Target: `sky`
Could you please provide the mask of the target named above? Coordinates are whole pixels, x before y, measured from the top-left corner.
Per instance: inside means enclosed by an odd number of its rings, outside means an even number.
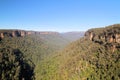
[[[85,31],[91,28],[104,27],[109,25],[116,24],[120,23],[120,0],[0,0],[0,29],[21,29],[25,30],[44,31],[56,31],[60,32],[77,31]]]

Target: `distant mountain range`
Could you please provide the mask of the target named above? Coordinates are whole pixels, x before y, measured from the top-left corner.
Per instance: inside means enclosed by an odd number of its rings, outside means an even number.
[[[47,35],[53,34],[53,35],[57,34],[55,35],[60,35],[70,41],[73,41],[79,39],[79,38],[84,36],[84,32],[80,31],[82,32],[77,32],[73,31],[75,32],[69,32],[63,33],[48,31],[29,31],[21,30],[17,30],[13,29],[15,30],[0,30],[0,39],[2,39],[6,36],[9,37],[22,37],[28,35],[34,34]]]
[[[66,38],[70,41],[74,41],[82,37],[83,37],[85,32],[83,31],[77,32],[79,31],[71,31],[73,32],[69,32],[61,33],[62,36]]]

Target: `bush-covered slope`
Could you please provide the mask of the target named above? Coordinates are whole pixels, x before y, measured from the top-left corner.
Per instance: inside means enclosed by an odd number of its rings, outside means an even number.
[[[57,35],[55,34],[32,34],[27,36],[21,37],[3,37],[5,38],[0,41],[1,47],[4,46],[11,46],[11,47],[20,49],[24,54],[26,57],[33,58],[31,59],[35,61],[35,62],[39,61],[39,60],[44,58],[45,57],[46,57],[52,53],[57,52],[55,51],[62,49],[67,43],[68,45],[68,41],[66,40],[58,34]]]
[[[41,63],[42,61],[47,59],[48,58],[52,55],[54,55],[54,53],[62,49],[66,45],[70,42],[68,41],[59,34],[34,34],[23,36],[10,36],[5,34],[1,41],[0,42],[0,47],[3,48],[9,46],[14,49],[19,49],[23,54],[26,58],[27,59],[31,59],[34,63],[36,67],[35,68],[35,72],[36,72],[36,68],[38,68],[40,71],[41,69],[36,66],[40,64],[41,65],[42,65]],[[38,74],[39,76],[39,73],[34,73],[37,75]],[[7,54],[9,55],[10,53],[8,52]],[[38,79],[36,78],[36,80],[40,80]]]
[[[120,30],[120,28],[119,24],[117,24],[104,28],[88,30],[86,33],[85,37],[78,40],[74,42],[69,45],[62,51],[45,61],[43,63],[40,67],[42,70],[37,70],[40,72],[39,79],[40,80],[120,80],[120,44],[119,42],[120,36],[113,36],[116,34],[120,35],[119,34]],[[103,37],[105,36],[105,38],[104,39],[97,37],[100,35],[101,37],[101,33]],[[96,35],[94,35],[92,38],[94,39],[90,39],[90,38],[91,33]],[[111,36],[113,37],[108,37]],[[109,40],[112,39],[111,41]],[[96,31],[97,30],[99,31]],[[104,33],[105,31],[105,34]]]
[[[18,49],[23,53],[27,60],[30,59],[35,63],[35,76],[36,80],[120,80],[120,32],[120,26],[119,24],[115,24],[115,25],[108,26],[104,28],[91,29],[86,32],[84,37],[70,44],[65,48],[63,47],[70,42],[68,41],[70,40],[65,40],[67,39],[59,34],[33,34],[25,36],[19,37],[9,37],[5,36],[0,42],[0,47],[4,47],[9,46],[13,48],[17,48]],[[64,50],[60,51],[58,51],[62,49]]]
[[[14,49],[9,47],[3,47],[1,48],[0,46],[0,80],[35,80],[34,71],[34,67],[35,67],[31,60],[26,59],[23,55],[18,49]]]

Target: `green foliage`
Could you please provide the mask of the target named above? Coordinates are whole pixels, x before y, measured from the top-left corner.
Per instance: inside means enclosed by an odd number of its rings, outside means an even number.
[[[43,67],[42,65],[44,64],[43,61],[46,62],[43,60],[46,60],[53,55],[54,55],[54,53],[62,49],[62,47],[63,49],[65,45],[68,44],[68,41],[61,36],[62,35],[56,34],[33,34],[31,35],[30,35],[22,37],[6,37],[0,41],[0,47],[3,48],[1,47],[11,46],[12,48],[19,49],[21,51],[22,51],[23,54],[28,61],[29,59],[32,60],[35,65],[36,65],[35,70],[35,74],[38,75],[40,75],[39,76],[35,78],[38,80],[39,80],[39,77],[41,77],[40,74],[42,73],[37,71],[43,71]],[[42,66],[42,70],[41,68]],[[48,71],[50,71],[49,69]],[[51,63],[52,65],[52,62]],[[40,67],[37,67],[38,66]]]
[[[45,80],[120,80],[120,47],[116,47],[116,49],[113,53],[111,50],[111,45],[113,45],[120,46],[120,44],[118,43],[112,43],[106,42],[102,44],[101,44],[98,42],[91,41],[89,40],[84,39],[86,38],[82,38],[70,44],[62,51],[58,53],[50,58],[46,60],[41,64],[45,65],[40,67],[42,69],[40,75],[42,75],[43,76],[38,79]],[[117,30],[118,27],[118,32],[119,30],[119,25],[117,28],[112,27],[104,29],[98,29],[95,33],[97,32],[98,35],[104,32],[104,30],[107,34],[111,31]],[[42,74],[43,73],[45,74]]]
[[[2,47],[11,46],[11,47],[20,49],[20,50],[26,58],[27,59],[32,59],[32,60],[35,64],[35,76],[36,80],[120,80],[120,43],[114,42],[109,42],[101,39],[100,37],[102,36],[102,37],[106,35],[109,36],[109,34],[115,34],[115,33],[119,34],[120,30],[120,25],[118,24],[117,24],[104,28],[100,28],[88,30],[87,32],[92,32],[98,37],[95,37],[95,40],[91,41],[87,39],[84,37],[76,41],[71,43],[66,47],[64,46],[68,44],[69,40],[68,40],[60,35],[58,34],[52,35],[54,34],[43,34],[37,35],[39,34],[33,35],[31,35],[23,37],[19,37],[9,38],[7,37],[3,39],[0,43],[1,44],[0,46]],[[116,50],[112,51],[113,47],[114,44],[115,45],[114,49]],[[4,74],[1,75],[4,76]],[[18,70],[19,72],[19,67]]]
[[[0,48],[0,80],[23,80],[21,79],[28,80],[34,80],[34,65],[30,60],[26,60],[22,53],[17,49],[15,49],[8,47],[4,47],[6,48]]]
[[[20,49],[20,51],[21,51],[25,54],[23,55],[33,60],[34,62],[35,63],[36,63],[52,54],[53,53],[61,49],[67,44],[69,43],[64,39],[59,39],[62,37],[58,35],[51,35],[53,34],[49,35],[43,35],[45,34],[38,35],[32,34],[34,35],[31,35],[23,37],[15,37],[11,38],[5,37],[1,42],[1,47],[4,46],[11,46],[11,47]]]

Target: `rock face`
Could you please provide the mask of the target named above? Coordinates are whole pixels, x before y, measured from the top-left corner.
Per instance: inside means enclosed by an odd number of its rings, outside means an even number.
[[[1,40],[2,39],[4,38],[4,33],[0,33]]]
[[[89,31],[85,33],[85,35],[89,40],[93,41],[95,36],[96,35],[92,32],[89,32]]]
[[[43,32],[34,31],[30,31],[18,30],[0,30],[0,40],[1,40],[5,37],[22,37],[33,34],[38,34],[36,35],[41,34],[60,34],[57,32],[51,32],[47,31]]]
[[[116,42],[120,43],[120,34],[116,34],[115,37],[115,42]]]
[[[0,39],[1,41],[4,37],[4,33],[0,33]]]
[[[26,35],[26,33],[25,35],[26,31],[16,30],[1,30],[0,33],[0,37],[1,41],[4,37],[22,37]]]
[[[20,34],[22,37],[26,35],[26,32],[25,31],[21,31]]]
[[[27,35],[31,35],[33,33],[29,31],[28,30]]]
[[[116,25],[112,25],[112,27],[110,26],[109,27],[103,28],[102,29],[91,29],[91,30],[89,30],[85,33],[85,36],[88,39],[93,41],[103,41],[103,42],[109,42],[109,43],[113,43],[113,42],[120,43],[120,25],[117,25],[117,26]],[[115,26],[115,27],[114,26]]]
[[[88,30],[85,34],[85,38],[94,42],[96,42],[103,45],[108,46],[106,47],[112,51],[110,52],[114,52],[117,48],[119,43],[119,47],[120,45],[120,24],[116,24],[114,25],[108,26],[104,28],[100,28],[92,29]]]
[[[19,37],[20,35],[19,31],[12,31],[12,37]]]
[[[16,32],[14,30],[12,33],[12,37],[15,37],[16,36]]]

